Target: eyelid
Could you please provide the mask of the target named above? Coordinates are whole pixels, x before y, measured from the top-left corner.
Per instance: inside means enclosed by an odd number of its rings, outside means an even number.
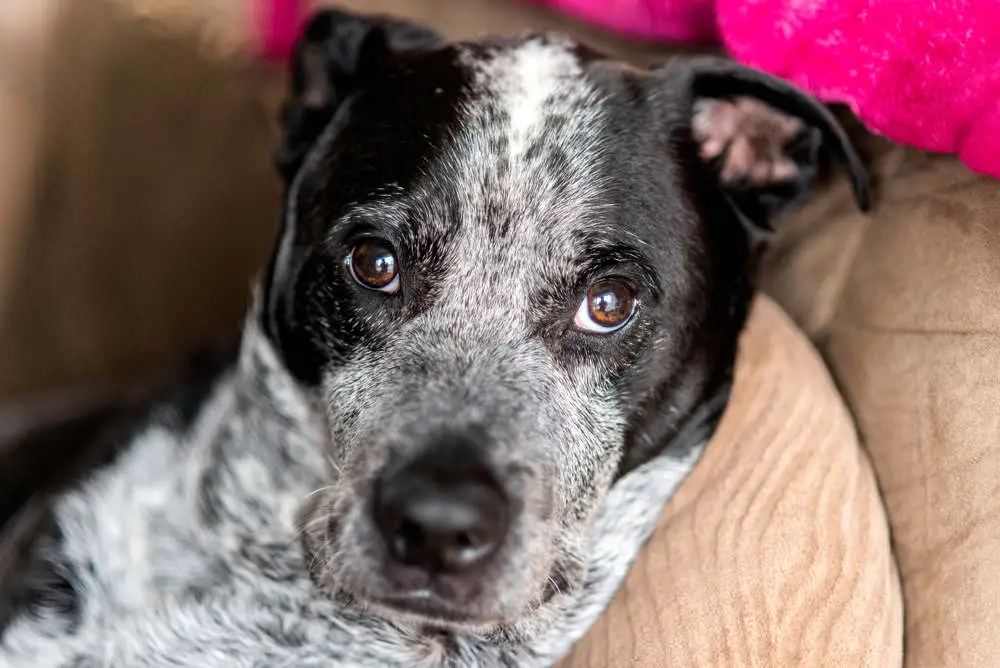
[[[629,284],[633,289],[636,295],[645,297],[645,301],[656,303],[661,297],[663,288],[658,275],[645,260],[637,260],[629,258],[621,261],[596,262],[585,267],[578,277],[577,290],[585,290],[596,282],[615,279],[621,280]]]

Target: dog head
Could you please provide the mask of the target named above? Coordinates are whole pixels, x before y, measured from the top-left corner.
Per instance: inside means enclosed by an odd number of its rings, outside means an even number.
[[[263,324],[292,374],[316,396],[328,426],[332,484],[306,511],[304,533],[315,581],[335,597],[356,602],[390,618],[446,627],[497,631],[539,613],[554,598],[583,586],[590,519],[615,479],[663,451],[705,403],[728,388],[738,336],[752,295],[754,269],[773,216],[808,187],[821,150],[828,150],[847,166],[860,202],[867,201],[866,174],[842,130],[823,107],[783,82],[719,59],[679,59],[653,71],[639,71],[553,34],[448,45],[428,30],[406,23],[328,11],[313,18],[297,50],[278,164],[287,184],[283,226],[265,284]]]

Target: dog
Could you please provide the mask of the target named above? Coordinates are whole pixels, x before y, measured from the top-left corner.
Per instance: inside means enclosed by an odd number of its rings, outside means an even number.
[[[560,659],[605,609],[672,493],[696,463],[727,402],[738,341],[755,289],[755,273],[777,216],[800,199],[829,158],[844,166],[861,209],[870,201],[866,168],[841,126],[826,108],[785,82],[716,57],[683,57],[646,71],[613,60],[555,33],[452,43],[411,22],[326,10],[312,17],[296,49],[277,163],[285,188],[281,229],[237,345],[214,366],[136,413],[74,476],[19,500],[6,528],[0,667],[19,666],[545,666]]]

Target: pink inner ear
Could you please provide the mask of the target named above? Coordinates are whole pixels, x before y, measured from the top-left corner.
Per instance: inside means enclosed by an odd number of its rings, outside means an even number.
[[[724,155],[720,175],[724,182],[745,184],[758,187],[794,180],[799,172],[798,166],[786,152],[786,147],[805,127],[800,119],[784,114],[753,98],[737,98],[733,100],[699,100],[696,104],[692,124],[693,137],[701,144],[702,159],[711,160]]]
[[[250,0],[253,4],[252,16],[261,54],[267,61],[284,62],[290,57],[308,10],[307,0]]]

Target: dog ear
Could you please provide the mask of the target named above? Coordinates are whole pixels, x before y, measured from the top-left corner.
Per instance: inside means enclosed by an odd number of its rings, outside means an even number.
[[[262,283],[260,303],[263,329],[288,358],[295,350],[299,375],[315,380],[316,367],[308,341],[291,324],[295,310],[292,306],[295,282],[302,258],[298,252],[302,240],[296,200],[297,180],[310,152],[350,97],[374,83],[395,56],[430,50],[441,44],[443,39],[429,29],[406,21],[377,16],[356,15],[336,10],[323,10],[311,16],[295,48],[291,62],[290,94],[282,113],[282,137],[274,160],[286,186],[285,205],[277,241]]]
[[[868,171],[842,126],[825,106],[788,82],[721,58],[691,58],[680,71],[686,80],[683,85],[688,95],[686,107],[691,135],[698,147],[701,161],[710,169],[753,238],[767,237],[772,231],[772,220],[805,193],[815,178],[824,157],[829,155],[847,171],[858,207],[866,212],[870,205],[870,183]]]
[[[441,38],[428,28],[405,21],[386,17],[357,15],[335,10],[325,10],[317,13],[309,20],[293,54],[291,66],[291,88],[289,98],[282,112],[282,139],[275,157],[278,169],[286,183],[290,183],[301,166],[307,153],[342,103],[374,76],[392,55],[429,49],[441,43]]]

